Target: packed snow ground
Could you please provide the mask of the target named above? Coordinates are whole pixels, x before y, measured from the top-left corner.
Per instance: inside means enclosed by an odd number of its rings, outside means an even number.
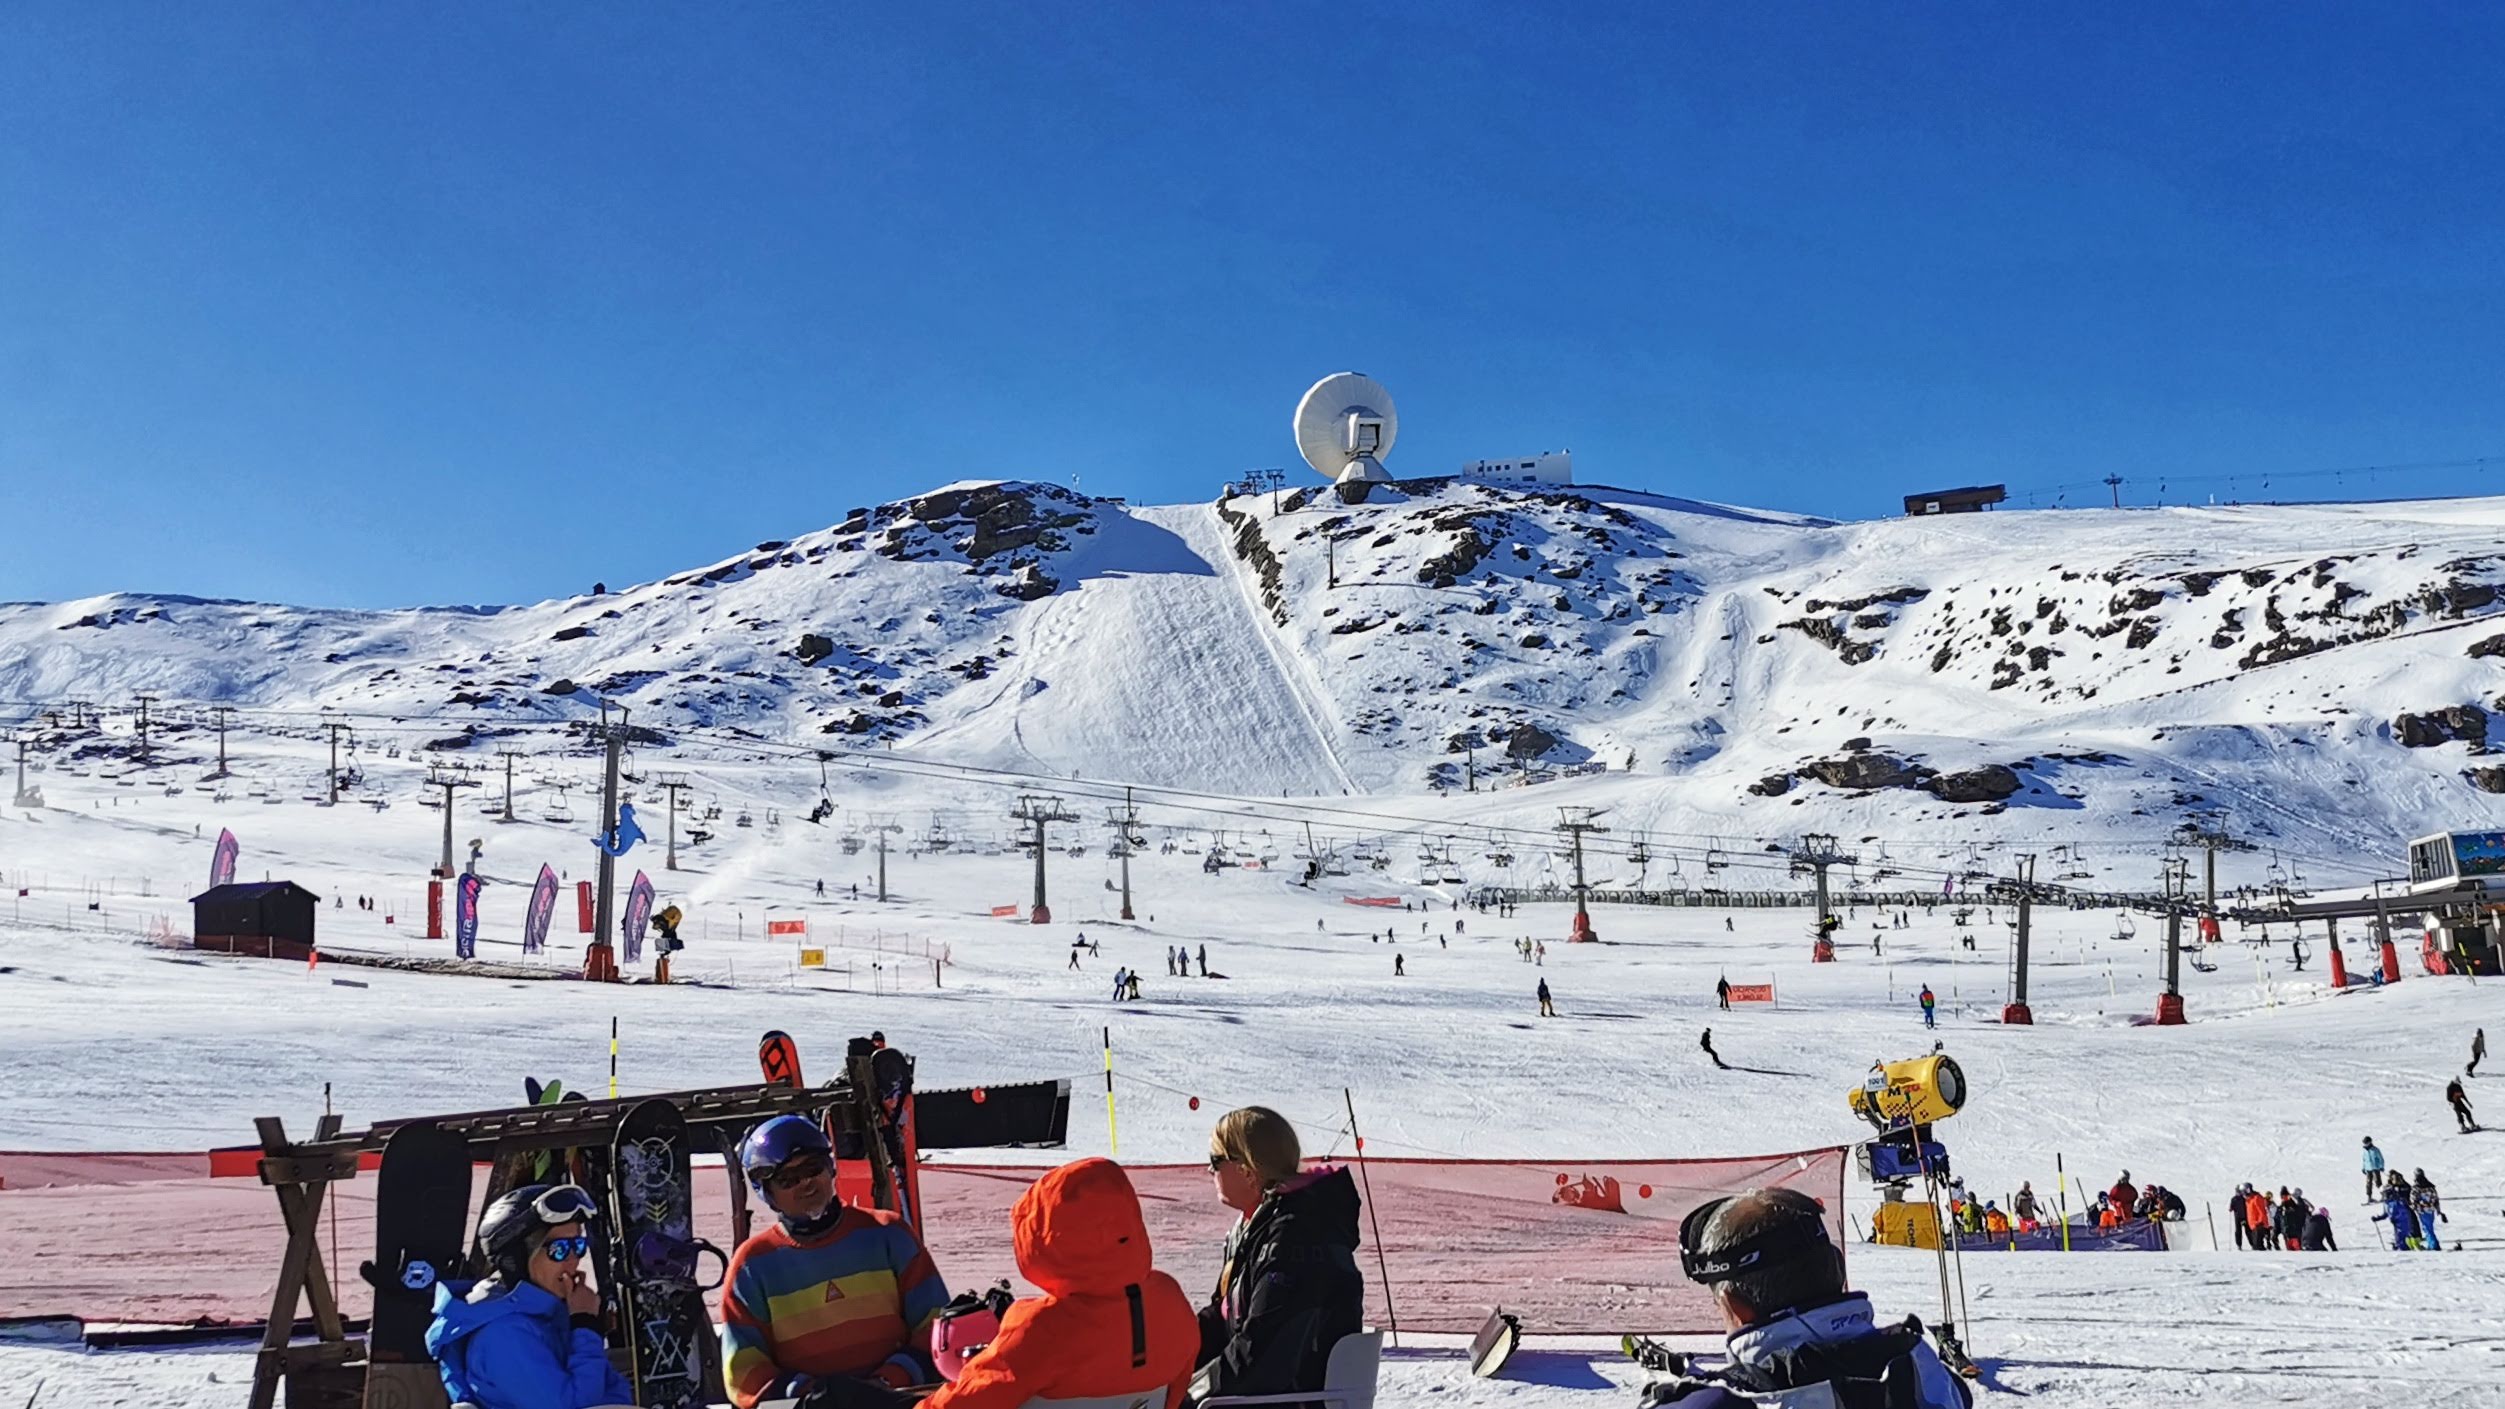
[[[2008,911],[1976,906],[1969,953],[1945,905],[1898,929],[1854,906],[1834,965],[1810,964],[1807,910],[1595,909],[1603,944],[1566,946],[1563,907],[1530,908],[1510,920],[1446,908],[1408,863],[1299,888],[1292,870],[1202,872],[1199,857],[1152,847],[1132,864],[1139,922],[1116,922],[1103,851],[1052,859],[1053,926],[990,919],[990,906],[1025,900],[1031,864],[1017,855],[890,855],[891,904],[848,899],[871,865],[796,818],[726,835],[666,874],[652,843],[632,855],[689,914],[682,986],[593,987],[236,960],[167,950],[140,937],[160,917],[179,931],[221,821],[245,837],[242,876],[290,875],[326,896],[382,895],[397,924],[348,908],[321,911],[325,950],[447,955],[449,942],[420,940],[415,874],[440,846],[441,815],[403,804],[385,812],[173,798],[88,780],[39,814],[10,810],[0,825],[0,1054],[13,1078],[0,1108],[0,1147],[192,1149],[247,1140],[253,1115],[310,1120],[326,1083],[351,1121],[511,1102],[525,1073],[597,1087],[615,1015],[627,1091],[751,1080],[756,1033],[779,1025],[821,1059],[873,1026],[918,1056],[927,1085],[1099,1075],[1108,1024],[1121,1083],[1121,1155],[1158,1161],[1195,1159],[1215,1111],[1259,1100],[1299,1120],[1314,1151],[1347,1150],[1338,1088],[1349,1086],[1372,1149],[1386,1154],[1624,1156],[1739,1154],[1847,1142],[1861,1134],[1843,1099],[1871,1062],[1947,1045],[1975,1086],[1969,1109],[1940,1132],[1978,1193],[2051,1188],[2055,1153],[2091,1189],[2123,1171],[2172,1186],[2193,1206],[2192,1253],[1966,1258],[1972,1341],[1997,1385],[2058,1406],[2225,1402],[2497,1404],[2500,1341],[2486,1313],[2505,1279],[2505,1134],[2455,1135],[2439,1091],[2492,1007],[2493,985],[2410,975],[2396,990],[2327,995],[2319,931],[2305,972],[2290,973],[2284,926],[2268,946],[2216,945],[2214,972],[2183,970],[2191,1027],[2138,1027],[2158,992],[2156,928],[2109,911],[2038,911],[2033,1029],[2004,1028]],[[6,1350],[0,1382],[48,1402],[233,1405],[249,1372],[248,1356]],[[1564,1350],[1526,1356],[1511,1379],[1471,1383],[1449,1354],[1396,1357],[1385,1369],[1390,1402],[1525,1405],[1621,1403],[1634,1367]],[[2208,1253],[2205,1209],[2245,1178],[2328,1199],[2344,1252],[2324,1255]],[[2456,1252],[2396,1265],[2359,1202],[2355,1153],[2365,1133],[2444,1188]],[[483,956],[514,958],[523,887],[543,858],[588,875],[580,828],[488,822],[465,796],[456,839],[483,838],[490,885]],[[1853,1273],[1889,1313],[1939,1311],[1930,1255],[1857,1247]],[[791,945],[761,938],[767,908],[810,915],[815,939],[856,944],[851,978],[795,972]],[[1713,1012],[1713,981],[1775,981],[1773,1009]],[[1162,950],[1206,944],[1219,980],[1163,978]],[[1106,1152],[1101,1107],[1079,1099],[1065,1155]],[[1145,971],[1141,1003],[1106,1001],[1116,966]],[[895,951],[906,942],[947,947],[939,981]],[[1924,1032],[1911,995],[1927,981],[1942,998],[1941,1031]],[[550,967],[572,968],[581,952],[564,904]],[[1522,964],[1509,941],[1527,933],[1550,941],[1544,965]],[[1355,908],[1364,894],[1428,903],[1423,913]],[[1848,1178],[1847,1209],[1865,1226],[1876,1194]],[[1103,947],[1071,973],[1068,944],[1080,930]],[[1562,1016],[1537,1019],[1531,989],[1550,981]],[[1705,1025],[1734,1070],[1715,1071],[1696,1048]]]

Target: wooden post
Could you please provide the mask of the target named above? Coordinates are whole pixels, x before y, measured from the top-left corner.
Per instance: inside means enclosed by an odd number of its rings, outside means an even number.
[[[296,1156],[279,1117],[263,1117],[254,1122],[265,1154],[260,1166],[261,1182],[275,1190],[289,1237],[255,1369],[249,1409],[273,1409],[281,1383],[293,1370],[352,1363],[362,1357],[363,1347],[349,1342],[323,1263],[320,1245],[320,1215],[329,1182],[356,1176],[357,1162],[355,1154],[310,1157]],[[308,1302],[318,1342],[305,1346],[291,1345],[299,1300]],[[337,1136],[342,1118],[328,1113],[316,1124],[316,1141]]]

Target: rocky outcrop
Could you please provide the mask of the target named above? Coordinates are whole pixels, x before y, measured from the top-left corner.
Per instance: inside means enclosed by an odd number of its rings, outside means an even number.
[[[2475,787],[2484,792],[2495,794],[2505,794],[2505,766],[2488,766],[2466,770],[2463,776]]]
[[[1780,796],[1790,791],[1793,785],[1793,777],[1788,773],[1778,773],[1764,776],[1746,790],[1753,795],[1764,797]]]
[[[2392,724],[2393,737],[2404,747],[2415,748],[2431,747],[2458,740],[2484,747],[2488,730],[2488,713],[2477,705],[2459,705],[2418,713],[2405,712],[2396,716]]]
[[[2476,642],[2467,648],[2467,654],[2473,658],[2484,658],[2505,657],[2505,634],[2498,634]]]
[[[1857,752],[1841,758],[1815,761],[1801,765],[1798,772],[1833,787],[1854,790],[1917,786],[1934,771],[1881,752]]]
[[[796,657],[802,665],[813,665],[833,654],[835,648],[831,639],[823,635],[804,632],[795,651]]]
[[[1937,775],[1922,784],[1923,788],[1942,801],[1953,803],[2001,802],[2019,792],[2024,785],[2017,773],[2005,765],[1989,764],[1981,767]]]
[[[1527,760],[1542,757],[1557,747],[1561,741],[1556,735],[1537,725],[1526,722],[1515,726],[1506,737],[1506,754],[1510,759]]]

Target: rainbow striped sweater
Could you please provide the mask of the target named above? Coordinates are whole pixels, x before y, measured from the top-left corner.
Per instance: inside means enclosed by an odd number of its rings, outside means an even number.
[[[916,1365],[916,1379],[930,1378],[922,1346],[927,1329],[950,1295],[916,1233],[891,1212],[846,1207],[831,1228],[810,1238],[796,1238],[779,1223],[749,1237],[731,1258],[722,1296],[723,1367],[733,1402],[750,1409],[788,1374],[872,1376],[892,1357],[904,1354]]]

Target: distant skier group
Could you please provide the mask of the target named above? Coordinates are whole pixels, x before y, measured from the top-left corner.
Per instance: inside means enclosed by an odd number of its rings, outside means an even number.
[[[2413,1170],[2412,1178],[2404,1179],[2396,1168],[2388,1168],[2383,1153],[2370,1136],[2364,1137],[2361,1164],[2369,1201],[2380,1201],[2382,1207],[2370,1218],[2388,1225],[2394,1251],[2443,1250],[2438,1225],[2446,1220],[2437,1188],[2422,1169]]]

